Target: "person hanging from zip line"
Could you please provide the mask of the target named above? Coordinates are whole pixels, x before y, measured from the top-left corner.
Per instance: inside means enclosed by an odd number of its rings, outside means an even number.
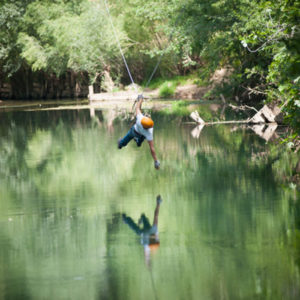
[[[142,103],[144,99],[142,95],[138,95],[136,109],[135,114],[136,112],[136,120],[135,124],[131,127],[126,135],[118,140],[118,148],[120,149],[126,146],[133,138],[139,148],[145,139],[147,140],[150,148],[150,151],[154,161],[154,167],[158,170],[160,167],[160,163],[157,158],[156,153],[154,148],[153,135],[153,129],[154,123],[152,119],[143,115],[141,111]]]

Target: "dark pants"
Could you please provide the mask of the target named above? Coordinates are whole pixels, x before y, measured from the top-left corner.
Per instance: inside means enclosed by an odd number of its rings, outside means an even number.
[[[132,219],[124,214],[122,216],[124,222],[135,232],[139,235],[140,235],[143,233],[147,233],[152,227],[150,224],[149,220],[143,213],[141,216],[139,221],[139,225],[141,223],[143,224],[143,228],[139,228],[141,227],[135,223]]]
[[[141,135],[135,131],[134,126],[132,126],[128,132],[119,142],[119,148],[125,147],[133,138],[136,142],[138,147],[140,147],[145,138],[145,137]]]

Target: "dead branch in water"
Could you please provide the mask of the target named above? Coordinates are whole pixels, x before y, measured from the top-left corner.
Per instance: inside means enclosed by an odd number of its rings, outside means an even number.
[[[230,104],[228,105],[234,110],[243,110],[241,111],[249,110],[253,110],[257,112],[259,111],[255,108],[251,106],[245,105],[237,106]]]
[[[226,124],[243,123],[249,123],[249,120],[238,120],[224,121],[206,122],[200,117],[198,111],[193,111],[190,115],[191,118],[197,123],[201,125],[205,125],[220,124]]]
[[[236,107],[232,105],[229,106],[236,108],[237,109],[252,109],[256,111],[256,114],[251,118],[244,120],[238,120],[222,121],[210,122],[206,122],[202,119],[197,111],[191,112],[190,116],[196,123],[201,124],[205,124],[209,125],[216,124],[232,124],[243,123],[256,124],[277,123],[279,119],[280,109],[275,108],[272,110],[266,105],[258,111],[254,108],[246,105],[240,107]]]

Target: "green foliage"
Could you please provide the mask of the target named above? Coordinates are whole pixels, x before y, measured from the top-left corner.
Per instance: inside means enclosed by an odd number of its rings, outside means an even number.
[[[20,25],[24,8],[22,1],[14,1],[12,4],[11,1],[4,1],[0,3],[0,70],[9,76],[14,73],[19,69],[21,65],[21,61],[18,52],[19,50],[16,44],[17,37],[20,30]]]
[[[159,88],[159,96],[165,98],[172,96],[174,96],[176,89],[176,87],[180,85],[191,84],[196,84],[199,86],[203,86],[205,84],[203,79],[195,77],[198,75],[194,74],[191,74],[187,76],[175,76],[167,80],[164,79],[166,78],[157,78],[153,80],[149,87],[153,89]]]
[[[163,83],[159,89],[159,96],[162,97],[166,97],[164,98],[172,96],[175,94],[176,85],[172,82],[166,81],[164,84]]]
[[[35,71],[45,69],[47,68],[47,54],[44,48],[42,47],[37,39],[33,37],[23,33],[20,33],[18,39],[18,44],[22,46],[22,51],[21,56],[26,59],[28,64],[31,65],[32,70]]]
[[[162,97],[167,97],[174,96],[176,88],[178,85],[182,85],[190,83],[201,84],[201,80],[197,78],[195,74],[191,74],[187,76],[175,76],[167,80],[164,78],[156,78],[153,80],[149,86],[149,88],[154,89],[159,89],[159,96]]]
[[[190,113],[190,111],[188,107],[189,103],[181,100],[179,101],[173,101],[171,107],[169,108],[167,108],[161,112],[162,114],[173,115],[177,117],[185,117],[189,115]],[[177,123],[178,121],[178,119],[174,119],[176,120]]]
[[[243,101],[265,101],[276,102],[280,105],[285,104],[286,121],[299,133],[299,109],[298,104],[300,59],[299,58],[299,16],[300,6],[299,1],[253,0],[150,0],[146,2],[139,0],[108,0],[113,23],[135,81],[146,82],[159,58],[163,57],[155,76],[164,78],[191,73],[195,70],[199,73],[200,84],[210,78],[212,73],[220,67],[230,67],[233,71],[225,89],[230,97],[236,95]],[[1,1],[0,20],[0,63],[2,71],[7,75],[11,75],[23,65],[28,65],[33,71],[42,70],[48,73],[62,74],[68,70],[88,72],[92,81],[101,74],[104,68],[110,67],[113,78],[117,78],[126,84],[129,80],[103,1],[74,0],[70,1],[57,0],[17,1]],[[174,86],[166,83],[161,89],[161,95],[170,97],[174,92]]]
[[[287,103],[284,109],[287,115],[286,120],[300,133],[299,110],[296,104],[298,99],[299,87],[299,50],[299,15],[300,7],[298,1],[252,1],[246,0],[232,1],[228,0],[216,1],[190,1],[176,1],[178,14],[174,15],[173,20],[179,16],[180,7],[182,8],[178,30],[181,34],[184,34],[194,41],[190,54],[191,57],[200,56],[206,63],[207,68],[212,72],[219,67],[231,65],[233,70],[227,90],[229,95],[233,93],[239,95],[240,99],[261,101],[262,100],[274,101],[280,104]]]
[[[118,69],[120,62],[116,41],[111,35],[111,29],[104,6],[94,2],[83,1],[77,1],[73,6],[68,2],[58,2],[38,1],[34,2],[28,6],[24,19],[25,23],[23,32],[19,34],[18,43],[22,49],[21,55],[34,70],[44,70],[48,72],[53,72],[58,75],[63,74],[66,70],[71,69],[76,72],[87,71],[92,79],[105,68],[103,67],[110,66],[114,69]],[[118,32],[119,38],[122,42],[125,36]],[[118,24],[116,21],[116,26],[118,29]]]

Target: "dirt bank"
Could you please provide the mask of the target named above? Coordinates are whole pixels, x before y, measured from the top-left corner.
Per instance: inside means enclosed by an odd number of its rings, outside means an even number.
[[[166,97],[169,99],[179,99],[183,100],[187,99],[190,100],[194,99],[197,100],[203,98],[205,94],[206,94],[217,86],[227,81],[229,76],[231,72],[230,68],[224,68],[215,71],[211,78],[209,82],[206,86],[199,86],[192,82],[195,80],[188,81],[184,84],[178,85],[175,90],[174,95]],[[135,100],[138,94],[143,92],[144,97],[150,99],[160,99],[164,98],[160,96],[159,89],[146,89],[144,92],[141,87],[137,86],[129,86],[125,88],[125,90],[115,92],[95,93],[93,86],[89,86],[89,97],[90,101],[114,101]]]

